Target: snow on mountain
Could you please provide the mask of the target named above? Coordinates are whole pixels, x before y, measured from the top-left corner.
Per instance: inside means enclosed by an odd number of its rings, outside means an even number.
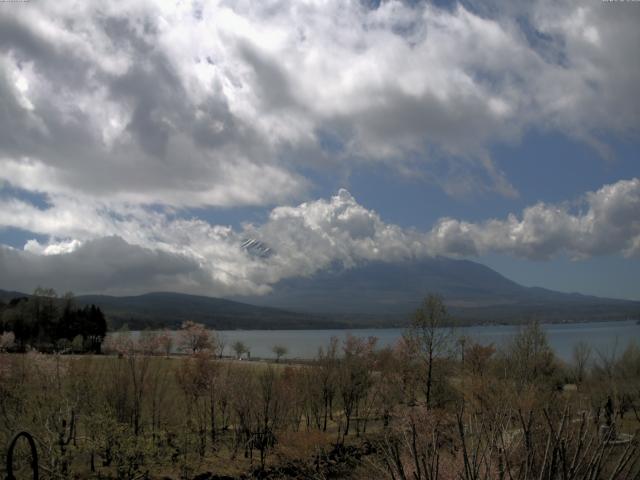
[[[256,256],[262,258],[268,258],[274,253],[272,249],[260,241],[255,239],[246,239],[241,243],[241,248],[246,251],[251,255]]]

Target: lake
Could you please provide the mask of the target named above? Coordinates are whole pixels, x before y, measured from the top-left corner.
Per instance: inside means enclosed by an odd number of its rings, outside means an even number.
[[[404,329],[394,328],[393,329],[311,330],[249,330],[217,331],[226,344],[224,355],[232,355],[231,345],[236,341],[240,340],[248,346],[253,358],[274,358],[271,348],[275,345],[285,346],[288,350],[287,358],[309,359],[316,355],[319,347],[326,347],[333,336],[343,339],[349,334],[361,337],[377,336],[379,346],[393,345],[403,334]],[[553,324],[543,324],[548,340],[558,357],[567,361],[571,360],[573,348],[578,342],[583,341],[590,345],[596,351],[608,354],[615,353],[620,354],[633,341],[640,343],[640,327],[634,319],[625,321]],[[476,342],[486,345],[492,343],[497,347],[504,346],[522,327],[510,325],[479,326],[459,327],[454,331],[456,336],[466,335]],[[131,332],[136,336],[140,332]]]

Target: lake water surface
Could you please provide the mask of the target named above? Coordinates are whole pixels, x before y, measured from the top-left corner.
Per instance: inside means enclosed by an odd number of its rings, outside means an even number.
[[[287,358],[309,359],[316,355],[319,347],[326,347],[333,335],[342,341],[348,334],[360,337],[374,336],[378,338],[378,346],[393,345],[403,335],[404,329],[394,329],[312,330],[249,330],[217,331],[226,344],[225,355],[232,355],[231,344],[239,340],[249,347],[252,357],[265,358],[273,358],[272,348],[275,344],[285,346],[288,350]],[[640,327],[634,319],[625,321],[554,324],[543,324],[549,343],[560,358],[570,362],[574,346],[581,341],[588,343],[596,351],[608,354],[615,353],[619,354],[633,341],[640,344]],[[522,327],[509,325],[480,326],[460,327],[453,332],[457,336],[466,335],[476,342],[487,345],[492,343],[497,347],[504,346]]]

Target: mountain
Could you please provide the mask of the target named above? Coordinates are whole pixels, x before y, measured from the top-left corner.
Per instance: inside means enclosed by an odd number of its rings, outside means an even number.
[[[266,258],[270,257],[273,253],[272,249],[263,243],[258,240],[254,239],[246,239],[241,243],[240,248],[244,250],[252,256],[256,256],[262,258]]]
[[[10,291],[0,290],[0,302],[4,302],[6,303],[15,298],[26,297],[30,295],[15,291]]]
[[[453,317],[465,323],[517,323],[529,321],[556,322],[640,318],[640,302],[602,298],[574,293],[568,294],[537,287],[525,287],[476,262],[437,257],[430,259],[400,263],[372,262],[349,269],[335,265],[308,278],[292,278],[277,283],[270,294],[263,296],[249,296],[224,299],[175,293],[159,292],[135,296],[82,295],[76,298],[80,305],[95,304],[101,307],[114,329],[126,322],[132,329],[163,326],[175,327],[185,320],[193,320],[218,329],[273,329],[336,328],[374,326],[398,326],[405,325],[426,294],[431,292],[442,294]],[[270,248],[256,241],[247,241],[243,248],[261,257],[272,255]],[[0,300],[5,300],[25,294],[0,291]]]
[[[168,292],[156,292],[135,296],[81,295],[74,298],[79,306],[94,304],[100,307],[106,315],[111,329],[116,329],[126,323],[130,329],[137,329],[165,327],[176,328],[185,320],[192,320],[216,329],[291,329],[314,328],[344,328],[345,323],[318,315],[302,314],[274,308],[259,306],[217,298]],[[9,292],[0,290],[0,299],[6,303],[12,298],[30,296],[19,292]]]
[[[476,262],[439,257],[400,263],[374,262],[348,269],[335,266],[310,277],[284,280],[275,285],[271,294],[264,296],[238,297],[234,299],[265,306],[277,306],[290,310],[333,316],[338,319],[344,318],[367,323],[393,322],[402,324],[419,305],[427,292],[437,293],[443,296],[450,311],[456,317],[470,323],[505,322],[514,323],[533,320],[544,321],[560,321],[601,320],[640,317],[640,302],[603,298],[575,293],[564,293],[537,287],[525,287],[505,277],[488,267]]]
[[[340,328],[346,326],[342,323],[323,316],[305,313],[303,314],[272,307],[258,306],[235,301],[212,297],[166,292],[155,292],[137,296],[120,297],[99,295],[83,295],[76,298],[80,304],[95,304],[100,306],[113,323],[128,323],[129,327],[142,322],[151,325],[163,324],[170,327],[176,327],[186,320],[192,320],[217,329],[290,329],[313,328]]]

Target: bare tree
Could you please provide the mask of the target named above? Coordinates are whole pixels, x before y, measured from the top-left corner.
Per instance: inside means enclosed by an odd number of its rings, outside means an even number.
[[[172,350],[174,341],[173,342],[173,337],[171,332],[167,330],[163,330],[158,337],[159,348],[161,349],[165,356],[169,356]]]
[[[143,405],[145,397],[149,391],[148,379],[150,372],[150,358],[147,354],[139,355],[140,349],[135,347],[126,354],[129,370],[132,393],[132,424],[136,437],[140,434],[142,423]]]
[[[285,405],[283,405],[281,391],[281,382],[275,370],[270,365],[258,375],[258,382],[257,399],[255,411],[255,425],[252,434],[252,447],[254,447],[259,451],[261,468],[265,468],[265,462],[269,449],[275,445],[276,441],[276,434],[282,420]]]
[[[194,353],[205,350],[211,350],[215,349],[215,335],[204,326],[204,325],[190,321],[186,321],[182,325],[179,335],[180,340],[179,343],[182,350]]]
[[[526,326],[515,335],[506,349],[505,368],[510,376],[520,388],[538,383],[545,380],[551,379],[556,369],[555,357],[552,349],[548,342],[546,334],[540,325],[535,322]]]
[[[279,363],[280,359],[284,356],[288,354],[288,349],[284,346],[280,345],[276,345],[272,347],[272,351],[276,356],[276,362]]]
[[[217,340],[216,351],[218,358],[222,359],[225,350],[227,345],[227,339],[224,334],[219,334],[216,336]]]
[[[406,338],[414,353],[422,362],[426,370],[425,387],[425,394],[427,407],[431,406],[432,400],[434,360],[450,351],[453,332],[446,325],[449,319],[443,300],[439,295],[429,294],[424,300],[421,307],[417,309],[406,333]]]
[[[583,341],[581,341],[574,346],[572,354],[573,358],[573,365],[575,380],[579,386],[584,380],[590,361],[592,350],[590,345]]]
[[[338,384],[345,419],[344,436],[349,435],[351,421],[355,416],[356,422],[356,433],[360,435],[360,428],[359,415],[363,400],[365,399],[372,385],[372,370],[370,366],[373,361],[373,356],[377,338],[372,336],[366,339],[348,335],[343,343],[344,356],[340,363],[338,374]]]
[[[491,358],[495,353],[496,349],[493,344],[486,345],[482,345],[478,343],[472,342],[466,347],[465,362],[465,368],[472,374],[477,377],[483,377],[485,374]]]
[[[328,417],[332,419],[332,415],[333,401],[336,395],[337,385],[338,358],[337,357],[338,341],[337,337],[331,337],[329,345],[325,351],[321,346],[318,353],[317,369],[318,367],[318,381],[321,386],[323,405],[323,431],[327,431],[327,423]]]
[[[249,352],[248,348],[244,342],[238,340],[232,344],[232,348],[235,353],[237,358],[240,359],[244,354]]]
[[[215,445],[217,432],[216,415],[217,392],[219,368],[212,351],[208,350],[194,354],[184,361],[176,373],[176,377],[185,397],[189,412],[189,416],[196,421],[192,423],[199,440],[198,452],[201,457],[205,455],[208,431],[212,446]]]
[[[5,332],[0,335],[0,352],[2,352],[14,347],[15,343],[15,336],[13,332]]]

